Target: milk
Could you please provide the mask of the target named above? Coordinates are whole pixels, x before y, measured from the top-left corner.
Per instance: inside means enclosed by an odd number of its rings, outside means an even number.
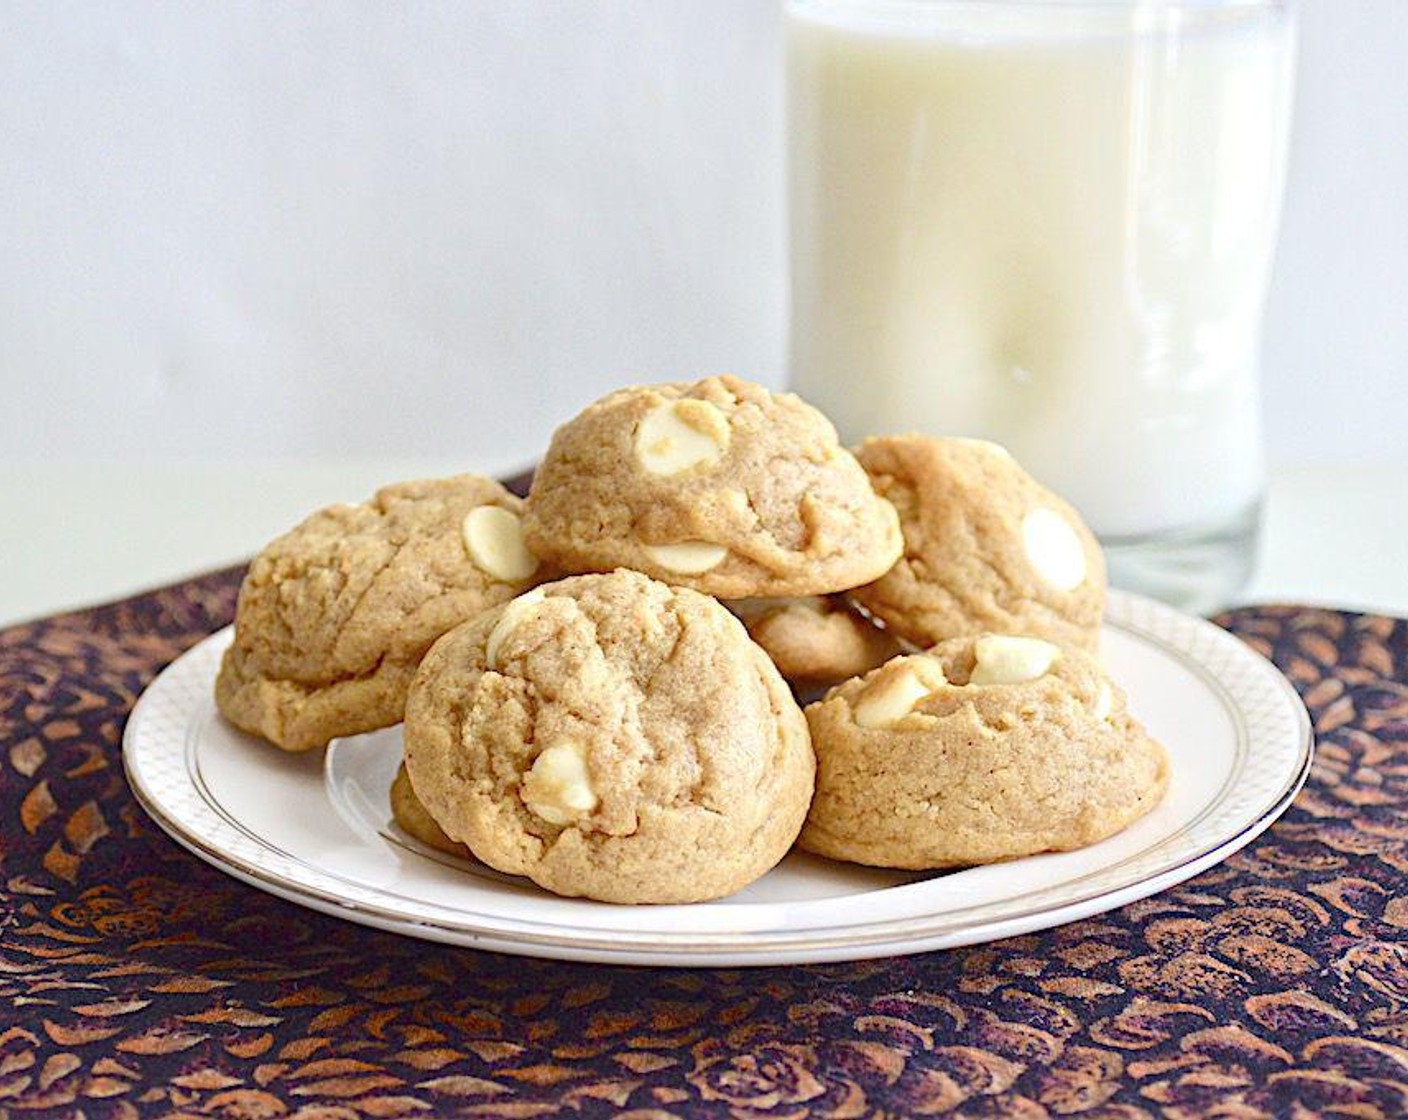
[[[1256,5],[1200,6],[1180,14],[1158,3],[794,1],[788,11],[792,272],[791,385],[835,419],[845,439],[916,430],[999,439],[1032,473],[1075,503],[1102,537],[1132,537],[1224,522],[1257,502],[1263,479],[1257,372],[1261,315],[1278,218],[1288,119],[1294,29],[1283,11]]]

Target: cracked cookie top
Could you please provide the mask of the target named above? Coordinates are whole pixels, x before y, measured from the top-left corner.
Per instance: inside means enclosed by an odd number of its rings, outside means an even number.
[[[443,632],[530,587],[539,576],[539,561],[524,547],[520,526],[521,501],[489,478],[465,474],[447,479],[406,482],[385,487],[364,503],[323,508],[266,547],[253,561],[239,593],[233,644],[223,660],[216,686],[217,706],[230,721],[292,751],[323,745],[332,737],[388,726],[400,720],[406,689],[422,654]]]
[[[839,686],[805,710],[818,760],[817,793],[799,844],[817,854],[871,865],[919,869],[985,863],[1044,851],[1076,849],[1113,834],[1150,810],[1163,795],[1168,778],[1166,753],[1128,713],[1123,692],[1107,678],[1097,661],[1082,650],[1029,637],[992,634],[948,640],[923,654],[898,657],[866,675]]]
[[[902,542],[894,509],[877,496],[853,456],[840,445],[830,421],[800,399],[726,375],[692,383],[635,387],[613,392],[558,429],[534,480],[525,515],[525,537],[535,552],[567,571],[604,571],[627,566],[667,582],[727,598],[816,594],[844,590],[878,578],[898,558]]]
[[[880,579],[851,593],[853,598],[901,637],[923,648],[956,636],[988,632],[1026,634],[1095,650],[1106,597],[1105,563],[1100,546],[1076,510],[1033,478],[1000,445],[981,440],[910,435],[866,439],[856,453],[876,488],[898,510],[903,533],[903,557]]]
[[[804,718],[773,665],[729,612],[706,596],[625,570],[544,585],[446,634],[426,655],[408,697],[405,725],[406,766],[417,796],[448,836],[466,844],[478,859],[504,872],[525,875],[555,893],[619,902],[688,902],[724,896],[755,880],[783,857],[800,829],[812,792],[814,761]]]

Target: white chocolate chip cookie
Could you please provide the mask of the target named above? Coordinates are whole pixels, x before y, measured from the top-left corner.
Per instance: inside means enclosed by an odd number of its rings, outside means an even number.
[[[981,440],[932,438],[914,435],[866,440],[856,453],[877,488],[899,510],[904,537],[904,555],[884,577],[852,593],[854,599],[901,637],[923,648],[952,637],[988,632],[1029,635],[1095,649],[1106,595],[1105,564],[1098,542],[1072,507],[1031,478],[1002,447]]]
[[[893,509],[877,497],[855,459],[839,445],[834,429],[824,416],[794,396],[775,393],[733,377],[713,377],[691,384],[670,384],[624,389],[604,398],[558,430],[534,480],[525,515],[525,535],[530,548],[565,571],[609,571],[619,566],[636,569],[670,583],[729,598],[817,594],[843,590],[878,578],[900,556],[901,538]]]
[[[763,648],[788,682],[803,688],[832,684],[869,671],[902,651],[894,637],[851,608],[842,596],[809,596],[803,597],[734,600],[724,604],[743,621],[754,641]]]
[[[222,663],[215,690],[218,708],[231,723],[296,752],[324,745],[332,738],[392,725],[401,719],[407,688],[423,653],[444,631],[525,590],[544,575],[522,541],[519,500],[491,479],[467,475],[386,486],[364,504],[334,506],[317,512],[264,549],[253,562],[240,590],[233,642]]]
[[[557,894],[628,903],[698,901],[730,894],[762,875],[784,856],[798,833],[810,802],[815,767],[805,720],[775,668],[732,615],[711,598],[624,570],[549,583],[448,633],[426,655],[409,694],[405,723],[406,765],[418,796],[446,834],[498,871],[527,876]]]
[[[406,833],[426,846],[463,858],[472,858],[466,846],[450,839],[426,809],[414,791],[403,763],[397,770],[389,795],[393,819]]]
[[[1080,848],[1115,833],[1149,811],[1162,798],[1168,779],[1166,753],[1127,712],[1123,694],[1085,651],[1023,636],[987,635],[948,641],[921,655],[898,657],[863,677],[846,682],[806,709],[818,762],[816,795],[799,845],[819,855],[876,866],[922,869],[986,863],[1040,852]]]

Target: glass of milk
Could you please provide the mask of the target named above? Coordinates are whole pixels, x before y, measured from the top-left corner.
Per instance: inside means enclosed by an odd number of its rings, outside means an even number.
[[[1262,312],[1279,217],[1292,89],[1294,26],[1285,2],[1273,0],[787,0],[791,270],[790,376],[792,387],[832,416],[845,439],[909,431],[984,437],[1003,442],[1033,474],[1078,506],[1106,546],[1113,581],[1201,611],[1223,604],[1246,581],[1253,560],[1264,479],[1258,372]]]

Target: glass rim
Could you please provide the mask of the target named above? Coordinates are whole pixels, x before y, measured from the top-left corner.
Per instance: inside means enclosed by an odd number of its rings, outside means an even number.
[[[830,26],[861,34],[912,34],[953,36],[974,43],[1000,39],[1064,41],[1071,37],[1126,38],[1151,35],[1191,35],[1238,27],[1283,26],[1292,29],[1296,22],[1293,0],[782,0],[784,17],[796,24]]]
[[[1286,10],[1292,6],[1292,0],[783,0],[783,6],[789,10],[840,11],[865,11],[877,14],[970,9],[999,10],[1073,10],[1111,12],[1197,11],[1240,10]]]

